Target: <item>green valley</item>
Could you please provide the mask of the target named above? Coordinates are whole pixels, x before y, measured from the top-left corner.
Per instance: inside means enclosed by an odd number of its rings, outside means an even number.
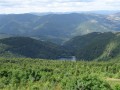
[[[36,38],[24,37],[11,37],[0,39],[0,56],[3,57],[22,57],[33,58],[50,59],[55,59],[66,58],[66,59],[70,57],[75,56],[76,58],[76,60],[83,60],[87,61],[96,60],[98,61],[103,60],[108,60],[114,58],[119,58],[120,56],[120,37],[120,33],[118,32],[114,33],[110,32],[103,32],[105,33],[98,32],[94,32],[85,35],[79,36],[77,36],[69,40],[62,44],[63,45],[53,43],[49,41],[41,40],[36,40]]]

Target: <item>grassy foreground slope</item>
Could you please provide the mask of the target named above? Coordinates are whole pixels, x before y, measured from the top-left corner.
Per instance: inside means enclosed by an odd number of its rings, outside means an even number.
[[[98,62],[94,61],[90,62],[79,61],[75,62],[67,61],[43,60],[39,59],[23,58],[0,58],[0,90],[120,90],[120,63],[119,59],[108,61],[110,62]]]

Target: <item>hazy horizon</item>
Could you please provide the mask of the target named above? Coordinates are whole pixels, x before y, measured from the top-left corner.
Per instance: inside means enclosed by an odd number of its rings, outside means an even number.
[[[34,12],[35,14],[35,12],[39,13],[52,12],[63,12],[61,13],[68,12],[75,12],[92,11],[103,11],[101,10],[115,11],[120,10],[120,0],[114,0],[116,1],[112,0],[1,0],[0,3],[0,14],[9,14],[14,13],[12,14],[28,13]]]

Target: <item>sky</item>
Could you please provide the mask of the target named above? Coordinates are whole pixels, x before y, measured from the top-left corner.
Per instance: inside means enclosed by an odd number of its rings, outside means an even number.
[[[73,12],[90,11],[107,10],[120,10],[120,0],[0,0],[0,13],[3,14],[8,14],[13,13],[17,14],[22,13],[39,12],[39,13],[46,12]]]

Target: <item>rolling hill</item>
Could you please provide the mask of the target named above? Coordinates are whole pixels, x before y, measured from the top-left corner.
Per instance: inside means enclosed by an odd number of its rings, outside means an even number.
[[[48,42],[37,40],[27,37],[9,37],[11,38],[0,39],[0,56],[3,57],[25,57],[36,58],[51,59],[56,59],[61,56],[61,57],[65,55],[66,51],[64,50],[59,46],[57,46],[57,45],[50,42]]]
[[[112,58],[116,58],[120,56],[120,33],[115,33],[109,32],[103,33],[97,32],[93,32],[95,33],[86,34],[88,35],[79,36],[75,37],[68,41],[69,42],[64,43],[64,47],[65,47],[69,50],[70,50],[71,53],[76,56],[78,60],[108,60]]]

